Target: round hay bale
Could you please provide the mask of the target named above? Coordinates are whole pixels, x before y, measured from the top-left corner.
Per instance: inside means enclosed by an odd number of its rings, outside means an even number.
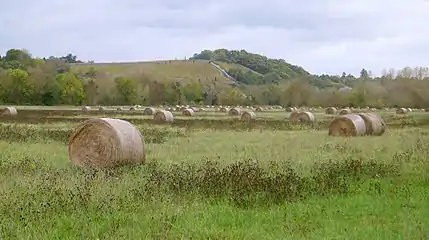
[[[341,109],[339,112],[339,115],[345,115],[353,113],[352,112],[350,109],[346,108],[345,109]]]
[[[265,110],[261,107],[258,107],[254,110],[257,112],[262,112]]]
[[[329,107],[325,109],[325,114],[328,115],[332,115],[336,114],[337,110],[335,107]]]
[[[396,114],[405,114],[409,111],[405,108],[400,108],[396,109]]]
[[[232,108],[228,111],[228,115],[231,116],[239,116],[241,114],[241,110],[238,108]]]
[[[256,115],[255,112],[251,111],[244,111],[241,115],[241,120],[244,121],[251,121],[256,119]]]
[[[357,114],[364,120],[366,127],[366,135],[369,135],[380,136],[384,133],[386,129],[386,125],[382,118],[377,114],[375,113],[359,113],[361,114]]]
[[[295,123],[299,121],[298,118],[299,113],[298,111],[295,111],[291,112],[291,113],[289,117],[290,121]]]
[[[91,111],[91,107],[87,106],[84,106],[82,109],[83,112],[87,113]]]
[[[414,110],[410,108],[407,108],[408,113],[409,112],[412,112]]]
[[[229,111],[229,109],[225,107],[221,107],[219,110],[220,112],[225,113]]]
[[[144,115],[154,115],[156,111],[156,109],[152,107],[147,107],[149,108],[145,108],[143,112]]]
[[[182,113],[183,116],[189,116],[189,117],[194,115],[194,112],[192,108],[189,108],[182,111]]]
[[[119,107],[115,110],[119,111],[123,111],[122,107]]]
[[[129,109],[129,111],[135,111],[138,109],[134,106],[131,106]]]
[[[192,109],[194,113],[195,111],[195,113],[200,111],[199,110],[197,107],[190,107],[191,111]]]
[[[293,107],[288,107],[284,110],[286,110],[286,112],[293,112],[297,110]]]
[[[105,110],[105,107],[101,106],[98,108],[99,112],[105,112],[106,108]]]
[[[159,110],[154,113],[154,121],[157,123],[172,123],[174,121],[174,117],[172,113],[173,112],[163,110]]]
[[[423,111],[428,112],[429,112],[429,108],[427,108]]]
[[[144,163],[145,159],[144,144],[144,140],[140,132],[135,126],[128,122],[120,119],[102,118],[96,118],[87,120],[77,127],[68,140],[68,150],[70,161],[77,166],[93,168],[111,168],[126,164],[139,164]]]
[[[1,110],[0,111],[0,116],[16,116],[18,113],[15,107],[7,107]]]
[[[299,112],[297,116],[297,120],[302,123],[314,123],[315,119],[315,117],[313,113],[306,111],[304,112]]]
[[[353,136],[362,136],[366,134],[366,127],[365,122],[362,117],[356,114],[349,114],[345,115],[342,115],[338,117],[337,117],[330,123],[329,128],[329,136],[342,136],[346,137]]]

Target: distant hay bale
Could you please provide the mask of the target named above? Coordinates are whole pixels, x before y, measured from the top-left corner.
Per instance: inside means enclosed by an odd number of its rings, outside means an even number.
[[[345,115],[353,113],[352,112],[350,109],[346,108],[345,109],[341,109],[339,113],[339,115]]]
[[[229,111],[229,109],[225,107],[221,107],[219,110],[220,112],[225,113]]]
[[[159,110],[154,113],[154,121],[157,123],[170,123],[174,122],[174,117],[172,113],[173,112],[163,110]]]
[[[7,107],[5,108],[0,110],[0,116],[16,116],[18,113],[15,107]]]
[[[337,111],[338,110],[334,107],[329,107],[325,109],[325,114],[328,115],[335,115]]]
[[[296,108],[292,107],[288,107],[284,110],[286,110],[286,112],[292,112],[296,111]]]
[[[407,108],[408,113],[409,112],[410,112],[414,111],[410,108]]]
[[[228,111],[228,115],[231,116],[239,116],[241,114],[241,110],[238,108],[232,108]]]
[[[261,107],[258,107],[254,110],[257,112],[262,112],[265,110]]]
[[[251,111],[244,111],[241,115],[241,120],[244,121],[251,121],[256,119],[256,115],[255,112]]]
[[[136,111],[137,109],[137,107],[133,106],[132,105],[129,109],[129,111]]]
[[[98,168],[111,168],[126,164],[139,164],[144,163],[145,159],[144,144],[144,140],[140,132],[135,126],[128,122],[120,119],[102,118],[96,118],[85,121],[77,127],[70,137],[68,143],[68,150],[70,161],[74,164],[81,167]]]
[[[297,120],[302,123],[314,123],[315,119],[315,117],[313,113],[306,111],[304,112],[299,112],[297,116]]]
[[[423,110],[426,112],[429,112],[429,108],[427,108]]]
[[[342,115],[337,117],[330,123],[329,128],[329,136],[342,136],[346,137],[353,136],[362,136],[366,134],[366,127],[364,119],[360,116],[356,114],[348,114],[346,115]]]
[[[366,127],[366,135],[382,136],[381,135],[385,133],[386,127],[384,120],[380,117],[380,116],[375,113],[359,113],[361,114],[357,114],[364,120]]]
[[[156,109],[152,107],[148,107],[144,109],[143,114],[146,115],[154,115],[156,111]]]
[[[83,112],[87,113],[91,111],[91,107],[87,106],[84,106],[82,109]]]
[[[289,120],[294,123],[298,122],[299,121],[298,118],[299,113],[298,111],[295,111],[291,112],[291,113],[289,117]]]
[[[189,117],[194,115],[194,112],[192,108],[189,108],[182,111],[182,113],[183,116],[189,116]]]
[[[119,107],[115,110],[119,111],[123,111],[122,107]]]
[[[396,114],[405,114],[409,111],[405,108],[397,108],[396,110]]]
[[[192,109],[194,113],[199,112],[199,109],[196,107],[190,107],[191,111]]]
[[[105,110],[105,107],[101,106],[98,108],[99,112],[105,112],[106,108]]]

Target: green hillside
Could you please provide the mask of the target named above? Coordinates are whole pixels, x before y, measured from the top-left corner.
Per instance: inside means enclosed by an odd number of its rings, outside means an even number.
[[[220,87],[224,86],[225,87],[234,83],[232,80],[226,77],[206,60],[168,60],[166,61],[138,62],[132,63],[106,63],[84,64],[77,64],[72,67],[72,71],[77,72],[86,72],[92,68],[97,72],[112,80],[118,77],[130,77],[145,78],[149,80],[156,80],[157,82],[170,83],[179,82],[182,84],[188,84],[194,82],[200,82],[204,85],[208,85],[214,82]]]

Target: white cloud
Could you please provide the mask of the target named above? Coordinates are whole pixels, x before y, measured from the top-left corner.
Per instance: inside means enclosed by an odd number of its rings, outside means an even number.
[[[26,48],[36,56],[64,55],[71,52],[84,60],[107,61],[129,61],[182,58],[207,48],[212,49],[221,48],[242,49],[276,58],[283,58],[287,61],[301,66],[313,73],[332,73],[339,74],[344,71],[356,74],[364,67],[378,73],[384,68],[400,68],[406,66],[429,66],[429,28],[425,27],[429,19],[429,4],[423,0],[316,0],[298,1],[286,0],[244,1],[209,0],[205,1],[187,0],[179,1],[167,0],[155,2],[131,0],[118,1],[108,0],[43,1],[17,0],[3,3],[0,12],[0,53],[12,48]]]

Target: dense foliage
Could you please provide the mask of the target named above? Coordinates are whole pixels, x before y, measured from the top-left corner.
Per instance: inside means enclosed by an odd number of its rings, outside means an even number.
[[[320,75],[312,75],[300,67],[289,64],[283,60],[272,59],[243,51],[230,51],[223,49],[212,51],[205,50],[199,54],[195,54],[193,58],[211,60],[220,63],[231,63],[238,67],[228,69],[229,74],[239,83],[226,89],[220,89],[214,84],[209,86],[197,81],[187,84],[177,81],[168,83],[142,75],[142,77],[116,76],[112,82],[104,73],[92,68],[84,71],[72,72],[73,64],[82,62],[76,56],[69,54],[63,57],[35,58],[26,50],[10,49],[0,60],[0,104],[31,105],[58,105],[62,104],[73,105],[124,105],[139,104],[144,105],[175,104],[203,104],[244,105],[265,104],[291,106],[371,106],[375,107],[392,106],[417,107],[421,108],[429,106],[429,70],[425,68],[405,68],[399,71],[389,70],[380,77],[372,77],[371,72],[363,69],[359,77],[344,73],[340,76]],[[351,87],[344,91],[344,86]]]

